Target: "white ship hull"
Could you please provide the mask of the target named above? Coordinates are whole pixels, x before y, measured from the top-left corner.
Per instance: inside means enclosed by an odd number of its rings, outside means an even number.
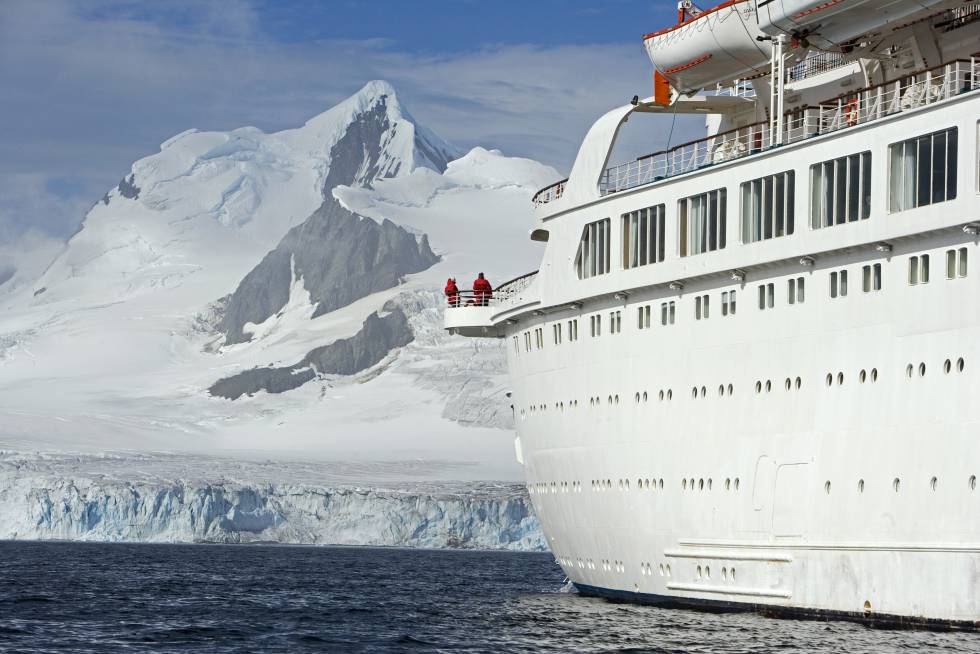
[[[582,592],[631,601],[970,628],[980,626],[980,88],[977,57],[800,111],[801,121],[776,147],[759,131],[722,135],[610,169],[607,158],[619,127],[637,108],[621,107],[599,120],[586,138],[569,179],[539,194],[534,239],[548,241],[538,275],[508,287],[489,305],[448,310],[445,327],[461,335],[506,337],[516,426],[515,450],[526,471],[529,492],[552,551],[569,578]],[[754,233],[751,187],[769,176],[779,176],[785,190],[762,201],[763,213],[780,217]],[[641,225],[663,222],[638,250],[630,216],[648,208]],[[698,210],[712,216],[695,229]]]

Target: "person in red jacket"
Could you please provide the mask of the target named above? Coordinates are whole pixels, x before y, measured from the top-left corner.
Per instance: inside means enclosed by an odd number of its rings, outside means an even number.
[[[479,306],[487,306],[492,295],[493,290],[491,284],[485,277],[483,272],[480,272],[477,279],[474,281],[473,286],[474,295]]]
[[[450,307],[459,307],[459,291],[454,278],[448,278],[444,292],[447,298]]]

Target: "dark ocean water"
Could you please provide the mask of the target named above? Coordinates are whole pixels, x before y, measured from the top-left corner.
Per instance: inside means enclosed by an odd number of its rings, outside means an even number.
[[[980,652],[980,635],[874,630],[854,624],[777,620],[746,614],[713,614],[616,604],[563,592],[563,575],[549,555],[479,552],[261,546],[182,546],[45,543],[0,543],[0,651],[35,652],[660,652]]]

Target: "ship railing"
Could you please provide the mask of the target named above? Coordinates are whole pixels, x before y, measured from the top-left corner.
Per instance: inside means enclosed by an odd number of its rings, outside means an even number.
[[[842,53],[822,52],[819,52],[811,54],[804,59],[793,66],[788,72],[788,81],[793,82],[803,80],[850,64],[854,60],[848,60]]]
[[[980,54],[968,60],[956,60],[926,71],[911,74],[894,81],[848,93],[816,105],[797,108],[785,114],[781,139],[767,121],[741,127],[640,157],[634,160],[607,168],[599,180],[599,191],[603,196],[644,185],[763,151],[775,146],[798,142],[814,136],[846,129],[898,113],[905,112],[952,98],[963,93],[980,89]]]
[[[512,304],[520,298],[525,290],[533,283],[539,271],[533,271],[503,283],[491,292],[466,290],[460,291],[458,296],[454,298],[447,298],[448,307],[462,309],[474,307],[484,307],[489,306],[493,307],[506,306]]]
[[[562,195],[568,180],[564,179],[540,190],[533,196],[532,201],[535,207],[549,203],[559,199]]]

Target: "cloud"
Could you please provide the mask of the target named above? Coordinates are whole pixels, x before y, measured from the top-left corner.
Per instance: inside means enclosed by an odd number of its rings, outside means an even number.
[[[650,94],[650,67],[638,43],[538,47],[530,45],[485,46],[462,52],[432,54],[423,47],[427,41],[438,42],[440,25],[433,25],[431,34],[418,34],[420,47],[413,51],[380,39],[283,42],[267,34],[253,4],[244,1],[143,3],[126,0],[96,0],[83,5],[65,0],[38,2],[6,0],[0,19],[0,86],[5,92],[0,108],[0,178],[16,185],[28,181],[19,199],[0,198],[0,244],[20,237],[30,228],[57,238],[71,233],[87,208],[124,175],[133,161],[156,151],[160,142],[190,127],[225,130],[251,124],[270,132],[300,124],[356,91],[367,79],[388,79],[398,90],[403,102],[419,121],[460,146],[483,145],[539,160],[567,171],[588,125],[603,112],[637,94]],[[662,121],[641,138],[650,140],[637,151],[650,151],[659,146],[667,129]]]

